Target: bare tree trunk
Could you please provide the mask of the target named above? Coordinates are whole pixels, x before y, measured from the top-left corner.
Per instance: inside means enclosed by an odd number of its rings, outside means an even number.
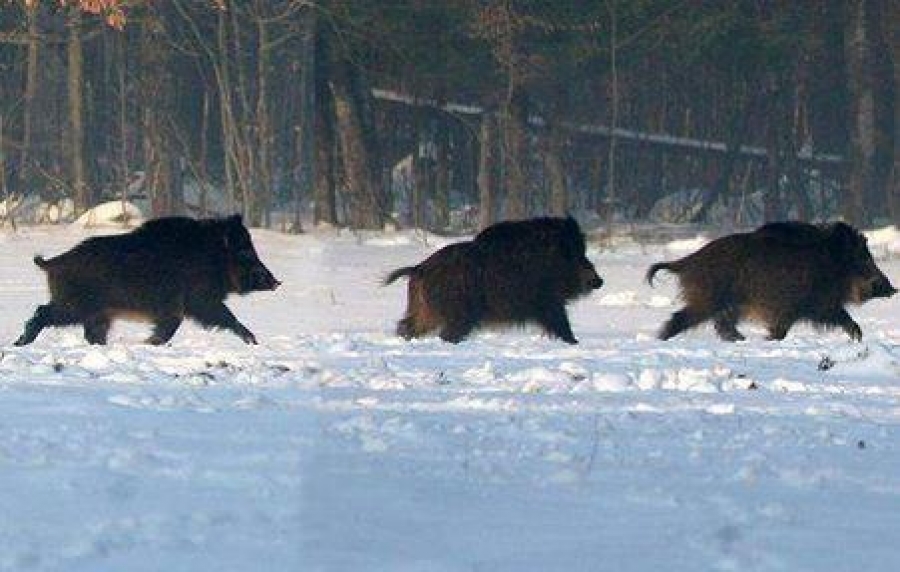
[[[241,57],[245,50],[239,17],[242,13],[240,3],[233,0],[227,12],[230,17],[230,34],[228,38],[230,44],[221,55],[227,59],[221,63],[226,68],[233,66],[232,82],[224,88],[231,91],[231,110],[234,148],[232,149],[235,159],[235,171],[238,176],[238,186],[239,198],[245,218],[254,224],[254,198],[259,182],[254,176],[256,172],[256,151],[251,131],[254,127],[249,116],[252,110],[251,97],[248,76],[248,69]]]
[[[336,178],[337,172],[336,143],[336,118],[333,99],[329,85],[332,66],[331,65],[330,48],[325,31],[317,30],[315,41],[315,107],[315,156],[314,223],[336,225],[338,221],[336,199]]]
[[[171,72],[171,58],[162,20],[154,7],[149,7],[143,24],[141,41],[142,79],[144,150],[146,178],[145,184],[151,199],[151,209],[154,216],[183,214],[183,195],[180,160],[177,151],[177,141],[173,131],[173,118],[175,114],[175,96],[172,89]]]
[[[866,191],[876,184],[876,97],[872,79],[872,32],[869,21],[870,0],[849,0],[845,33],[845,47],[850,97],[850,138],[848,151],[846,155],[849,172],[842,207],[844,216],[851,222],[858,225],[866,224],[871,213],[866,212]]]
[[[866,210],[871,222],[881,224],[890,219],[892,198],[890,180],[895,148],[900,142],[895,139],[895,129],[891,125],[895,117],[896,93],[893,88],[893,75],[890,40],[892,35],[891,30],[900,25],[897,20],[888,20],[892,4],[897,5],[896,0],[872,0],[873,6],[869,15],[869,23],[873,36],[871,49],[873,82],[875,95],[875,182],[866,196]]]
[[[449,127],[445,121],[438,121],[436,126],[435,141],[435,171],[433,211],[433,226],[436,231],[447,231],[450,221],[450,154]]]
[[[0,225],[8,221],[14,232],[16,229],[15,214],[15,209],[12,208],[10,192],[8,186],[6,166],[6,154],[5,149],[6,145],[4,116],[0,113],[0,196],[7,204],[7,211],[5,216],[0,219]]]
[[[26,4],[27,28],[27,51],[26,80],[24,96],[22,137],[22,144],[16,189],[27,189],[31,188],[33,139],[36,96],[38,87],[40,56],[40,32],[38,22],[39,3]]]
[[[377,150],[374,145],[374,135],[371,117],[367,117],[372,108],[364,99],[372,97],[363,85],[358,70],[346,61],[338,61],[334,72],[332,86],[338,130],[347,189],[348,224],[354,229],[382,229],[387,219],[387,199],[381,178]]]
[[[420,142],[420,149],[414,157],[413,162],[413,180],[412,199],[413,227],[421,229],[427,229],[431,228],[429,213],[429,205],[435,193],[435,166],[432,157],[421,150],[422,145]]]
[[[617,55],[618,32],[617,34],[618,20],[616,5],[617,0],[608,0],[608,7],[611,25],[611,33],[609,38],[611,85],[611,110],[610,133],[608,152],[607,173],[608,177],[606,198],[608,210],[607,215],[608,232],[612,235],[618,196],[616,172],[617,131],[619,120],[619,85]]]
[[[417,114],[419,141],[413,162],[413,223],[416,227],[439,232],[446,231],[449,224],[449,136],[447,124],[437,119],[431,111],[424,111]]]
[[[0,195],[5,200],[9,198],[9,192],[7,180],[6,161],[6,154],[5,125],[4,116],[0,113]]]
[[[453,184],[462,197],[466,214],[460,222],[467,229],[473,228],[473,223],[477,226],[478,221],[470,218],[472,212],[478,212],[477,208],[469,210],[473,202],[477,205],[478,197],[478,171],[479,157],[478,134],[467,126],[463,127],[459,126],[456,132],[455,158],[453,162],[452,171]]]
[[[250,223],[256,225],[270,226],[270,212],[272,199],[274,195],[272,169],[273,164],[272,151],[274,140],[269,110],[269,83],[268,78],[271,57],[269,31],[262,4],[265,2],[256,1],[257,44],[256,48],[257,56],[256,82],[257,92],[255,116],[255,137],[250,139],[255,141],[256,152],[258,155],[256,172],[252,175],[255,182],[250,198]]]
[[[316,137],[315,158],[316,162],[315,177],[315,203],[314,222],[318,224],[323,223],[334,225],[338,224],[336,201],[336,170],[337,166],[336,155],[336,118],[332,99],[328,91],[328,87],[324,77],[320,75],[317,81],[317,100],[318,110],[315,123]]]
[[[778,120],[774,119],[778,105],[773,102],[769,113],[770,118],[767,124],[766,146],[767,150],[767,187],[764,197],[764,211],[763,215],[765,221],[774,221],[783,218],[782,211],[781,178],[783,171],[784,152],[780,132],[783,128]]]
[[[128,102],[126,64],[127,66],[126,49],[126,40],[123,33],[116,36],[116,46],[119,63],[118,84],[118,109],[119,115],[118,119],[119,141],[118,145],[119,151],[119,185],[124,209],[124,202],[127,198],[129,186],[128,138],[127,106]]]
[[[502,174],[504,193],[504,217],[511,220],[524,219],[529,215],[528,194],[528,189],[525,164],[527,159],[527,108],[524,94],[519,90],[515,90],[504,103],[501,109],[502,151]]]
[[[550,186],[550,193],[549,210],[551,215],[558,216],[566,215],[569,211],[568,200],[568,192],[564,167],[562,158],[563,154],[564,134],[554,121],[549,128],[546,151],[544,159],[544,163]]]
[[[810,215],[809,199],[806,195],[806,183],[801,178],[801,171],[798,159],[797,133],[794,119],[796,110],[795,81],[797,75],[796,70],[791,72],[769,72],[767,79],[768,83],[766,110],[764,114],[766,118],[767,156],[767,191],[764,198],[764,217],[766,221],[785,219],[790,213],[790,201],[797,210],[796,216],[805,221]],[[739,122],[746,124],[746,120],[738,118]],[[738,130],[743,131],[745,127],[739,126]]]
[[[317,53],[317,30],[316,11],[314,6],[306,6],[301,12],[300,66],[301,70],[300,82],[299,145],[299,184],[294,196],[295,214],[293,225],[293,232],[302,232],[301,214],[304,197],[314,199],[316,203],[315,220],[319,220],[318,201],[316,194],[316,180],[318,176],[316,166],[317,144],[317,133],[316,124],[320,119],[317,115],[317,83],[319,79],[317,71],[317,62],[321,55]]]
[[[228,40],[229,36],[228,27],[228,16],[225,10],[219,10],[217,14],[217,41],[215,53],[210,55],[214,68],[219,97],[219,106],[222,135],[222,141],[224,157],[224,172],[227,191],[233,206],[242,202],[243,187],[239,173],[240,160],[236,151],[239,141],[232,94],[230,62]]]
[[[892,180],[888,186],[888,204],[892,223],[900,226],[900,25],[895,24],[900,21],[900,2],[889,3],[890,9],[886,21],[896,23],[888,27],[889,35],[891,62],[893,74],[894,138],[894,146],[892,176]]]
[[[211,103],[209,90],[204,87],[203,100],[201,117],[198,155],[199,159],[197,169],[197,183],[199,187],[198,208],[200,215],[204,217],[209,216],[208,192],[209,182],[209,174],[207,168],[207,161],[209,145],[210,117]]]
[[[604,187],[604,160],[602,154],[598,153],[590,159],[588,178],[590,188],[594,191],[589,193],[587,207],[592,209],[596,212],[601,213],[603,209],[603,195],[602,190]]]
[[[430,206],[434,195],[435,181],[433,132],[428,110],[413,110],[412,115],[415,127],[416,145],[412,157],[412,184],[410,200],[411,204],[412,226],[418,229],[430,229]]]
[[[788,187],[788,193],[796,210],[796,218],[803,220],[809,220],[813,217],[812,204],[808,195],[808,186],[806,177],[798,156],[800,150],[799,139],[801,135],[795,120],[798,109],[797,86],[794,80],[799,74],[791,73],[786,77],[782,77],[783,90],[779,102],[781,109],[782,126],[783,132],[782,139],[784,146],[784,173]]]
[[[84,123],[83,66],[83,52],[81,38],[81,10],[77,8],[71,8],[68,12],[68,26],[69,30],[68,47],[68,87],[69,117],[71,125],[70,142],[71,179],[74,190],[74,202],[76,214],[80,214],[89,208],[93,202],[90,190],[86,179]]]
[[[497,221],[497,201],[500,183],[499,178],[499,163],[498,150],[499,128],[497,114],[487,110],[482,116],[481,121],[479,149],[479,162],[477,178],[477,184],[479,192],[479,228],[484,229]]]

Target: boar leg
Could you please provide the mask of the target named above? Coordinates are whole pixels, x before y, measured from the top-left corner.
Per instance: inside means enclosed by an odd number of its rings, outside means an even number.
[[[560,304],[554,304],[545,309],[542,315],[538,318],[538,322],[545,330],[550,335],[561,339],[570,344],[577,344],[578,342],[574,336],[564,306]]]
[[[427,328],[423,327],[420,320],[413,316],[406,316],[398,322],[396,332],[401,337],[408,341],[414,338],[418,338],[427,331]]]
[[[244,325],[240,323],[231,311],[222,303],[207,305],[190,308],[190,316],[203,326],[209,328],[223,328],[231,331],[243,340],[246,344],[257,344],[257,341],[253,333],[248,330]]]
[[[439,328],[444,321],[436,315],[426,303],[422,302],[417,302],[397,324],[396,333],[407,341],[421,336]]]
[[[441,329],[439,335],[441,339],[447,342],[456,344],[462,341],[474,329],[475,323],[469,320],[457,320],[455,321],[448,321]]]
[[[848,334],[851,339],[858,342],[862,340],[862,332],[860,326],[856,323],[845,309],[841,308],[833,315],[829,321],[829,323],[840,327]]]
[[[64,326],[77,324],[80,320],[72,313],[51,302],[44,305],[38,306],[32,318],[26,322],[23,334],[16,340],[15,345],[20,346],[26,345],[32,343],[43,329],[50,326]]]
[[[720,311],[715,315],[714,320],[715,330],[721,339],[732,342],[745,340],[745,337],[737,329],[738,314],[736,308],[730,307]]]
[[[154,324],[153,334],[145,342],[153,345],[162,345],[166,343],[172,338],[182,322],[182,318],[177,316],[170,316],[157,319]]]
[[[111,322],[109,318],[103,314],[96,314],[87,318],[83,323],[84,331],[84,337],[89,344],[100,345],[105,345],[107,342],[107,337]]]
[[[686,330],[693,328],[706,320],[708,316],[696,312],[687,307],[674,313],[663,327],[659,334],[659,339],[663,340],[667,340]]]
[[[789,330],[793,324],[793,320],[783,317],[776,318],[773,322],[768,325],[769,334],[768,335],[768,339],[774,341],[783,340],[786,336]]]

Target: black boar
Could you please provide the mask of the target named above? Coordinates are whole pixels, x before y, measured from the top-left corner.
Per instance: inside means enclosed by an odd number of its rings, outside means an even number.
[[[398,324],[397,333],[408,340],[437,330],[443,340],[457,344],[477,327],[483,325],[519,325],[531,322],[537,323],[551,336],[572,344],[576,343],[565,309],[566,303],[601,287],[603,282],[586,256],[584,236],[574,218],[546,218],[500,223],[487,228],[470,241],[450,245],[438,251],[418,265],[398,269],[390,273],[383,283],[388,284],[403,276],[409,276],[407,312]]]
[[[258,258],[249,234],[238,214],[224,219],[197,220],[181,217],[162,218],[149,221],[128,234],[88,238],[67,252],[48,260],[36,256],[34,262],[46,272],[51,298],[49,303],[39,306],[15,344],[19,346],[32,343],[44,327],[83,324],[85,339],[92,344],[105,344],[111,323],[116,317],[151,321],[155,327],[147,343],[158,345],[167,342],[174,334],[184,318],[188,316],[207,328],[219,327],[230,330],[250,344],[256,344],[255,336],[237,320],[223,302],[229,293],[245,294],[253,291],[274,290],[280,284]]]
[[[650,285],[658,270],[669,270],[679,277],[685,307],[673,314],[658,336],[665,340],[712,318],[717,333],[723,340],[734,341],[745,339],[736,326],[741,319],[753,319],[766,325],[770,339],[782,340],[795,322],[802,321],[826,328],[840,327],[854,340],[861,340],[862,330],[843,307],[849,303],[860,304],[873,298],[893,296],[897,291],[876,265],[863,235],[845,222],[817,225],[793,221],[766,224],[753,232],[729,235],[713,241],[694,253],[679,260],[653,264],[646,275]]]

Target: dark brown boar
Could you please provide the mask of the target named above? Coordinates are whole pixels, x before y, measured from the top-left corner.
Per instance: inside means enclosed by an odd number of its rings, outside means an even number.
[[[33,261],[46,272],[51,298],[49,303],[39,306],[15,345],[30,344],[45,327],[83,324],[85,339],[91,344],[105,344],[112,321],[117,318],[147,320],[155,326],[147,343],[164,344],[172,337],[185,317],[192,318],[206,328],[224,328],[232,331],[247,343],[256,344],[255,336],[225,307],[224,300],[231,293],[244,294],[255,291],[276,289],[280,284],[258,258],[249,234],[239,215],[222,219],[197,220],[181,217],[162,218],[149,221],[128,234],[89,238],[59,256],[46,260],[39,256]]]
[[[384,280],[388,284],[403,276],[409,276],[407,312],[398,324],[397,333],[407,339],[416,338],[437,330],[443,340],[457,344],[477,327],[484,325],[518,325],[536,322],[551,336],[573,344],[577,342],[572,332],[565,307],[566,303],[601,287],[603,282],[586,256],[584,236],[574,218],[546,218],[500,223],[487,228],[470,241],[453,244],[438,251],[418,265],[397,269]]]
[[[769,339],[783,339],[795,322],[803,321],[825,328],[840,327],[854,340],[862,339],[861,329],[844,308],[847,303],[860,304],[873,298],[893,296],[897,291],[875,263],[863,235],[851,226],[842,222],[817,225],[794,221],[769,223],[753,232],[729,235],[713,241],[694,253],[677,261],[653,264],[646,275],[649,284],[658,270],[668,270],[678,275],[685,307],[672,315],[659,334],[660,339],[667,339],[711,319],[719,336],[724,340],[735,341],[745,339],[736,326],[741,319],[752,319],[763,323],[768,328]]]

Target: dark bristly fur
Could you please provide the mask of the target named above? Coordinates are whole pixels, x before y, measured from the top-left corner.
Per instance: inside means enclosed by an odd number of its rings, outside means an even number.
[[[678,275],[685,304],[684,308],[674,313],[659,333],[660,339],[667,339],[712,319],[717,333],[723,340],[734,341],[744,339],[736,326],[741,319],[754,319],[766,325],[770,339],[783,339],[795,322],[804,321],[823,327],[840,327],[854,340],[862,339],[861,329],[843,307],[849,303],[860,304],[872,298],[889,297],[898,292],[874,262],[863,235],[846,223],[815,225],[794,221],[768,223],[753,232],[726,236],[711,242],[693,254],[676,261],[656,263],[649,268],[646,278],[651,285],[655,274],[662,269]]]
[[[397,328],[398,334],[408,340],[436,331],[446,341],[457,343],[480,325],[509,325],[537,323],[551,336],[573,344],[577,342],[571,330],[565,307],[567,302],[599,288],[603,282],[586,256],[584,237],[575,219],[546,217],[523,221],[503,222],[487,228],[470,241],[450,245],[436,252],[420,264],[395,270],[385,278],[386,285],[402,277],[409,277],[407,311]]]
[[[105,344],[112,321],[118,318],[146,320],[154,324],[154,331],[147,343],[162,344],[171,338],[185,317],[192,318],[204,326],[229,329],[248,343],[256,343],[254,335],[242,325],[223,303],[230,293],[245,294],[254,291],[275,289],[280,284],[258,258],[249,234],[238,215],[222,219],[196,220],[180,216],[151,220],[128,234],[90,238],[51,260],[36,256],[33,262],[46,272],[52,301],[38,307],[15,345],[24,345],[33,342],[44,327],[83,324],[85,339],[90,343]]]

